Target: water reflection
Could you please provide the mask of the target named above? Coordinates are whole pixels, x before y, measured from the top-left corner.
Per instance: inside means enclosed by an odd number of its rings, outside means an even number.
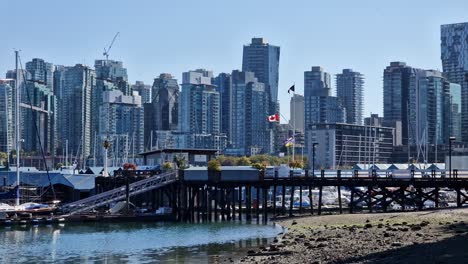
[[[136,223],[108,223],[110,224],[94,223],[92,224],[72,224],[47,226],[0,228],[0,257],[1,263],[14,263],[21,262],[25,263],[52,262],[80,263],[87,262],[104,263],[157,262],[166,263],[186,263],[224,261],[228,258],[242,255],[250,248],[268,244],[275,235],[283,230],[277,225],[263,225],[231,223],[193,224]]]

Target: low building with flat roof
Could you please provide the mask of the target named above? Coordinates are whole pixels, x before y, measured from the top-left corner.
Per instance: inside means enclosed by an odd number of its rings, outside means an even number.
[[[180,157],[185,158],[185,161],[187,161],[187,165],[196,166],[207,166],[208,161],[216,157],[218,150],[214,149],[187,149],[168,148],[164,149],[154,150],[138,154],[143,157],[144,165],[160,165],[166,162],[174,162],[175,157]]]
[[[375,126],[356,125],[340,123],[322,123],[320,124],[314,124],[309,126],[307,131],[309,140],[307,146],[309,157],[309,167],[312,168],[313,164],[313,153],[312,149],[313,143],[316,143],[315,150],[315,169],[342,169],[351,168],[357,164],[375,164],[390,163],[394,144],[394,128]]]

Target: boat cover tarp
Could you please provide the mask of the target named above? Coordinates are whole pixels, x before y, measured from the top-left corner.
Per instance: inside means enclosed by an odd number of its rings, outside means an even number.
[[[81,190],[91,190],[95,188],[95,175],[83,174],[76,174],[74,175],[63,175],[74,187],[74,189]]]
[[[50,182],[46,172],[21,172],[20,177],[20,182],[22,185],[26,185],[38,187],[48,187],[52,182],[52,185],[61,184],[77,190],[89,190],[94,189],[94,175],[69,175],[63,174],[56,172],[49,172]],[[6,179],[6,185],[16,185],[16,172],[0,172],[0,181],[3,185],[3,179]]]

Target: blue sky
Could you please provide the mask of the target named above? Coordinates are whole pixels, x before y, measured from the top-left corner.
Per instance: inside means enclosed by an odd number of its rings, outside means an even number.
[[[150,85],[154,77],[163,72],[171,73],[180,80],[183,71],[199,68],[213,70],[215,74],[242,68],[242,45],[249,43],[252,37],[264,37],[271,43],[281,47],[280,70],[280,103],[283,116],[289,117],[289,98],[286,91],[292,83],[296,83],[296,92],[303,93],[303,72],[318,64],[333,75],[345,68],[351,68],[365,74],[365,116],[371,112],[382,114],[382,71],[392,61],[404,61],[412,66],[427,69],[441,69],[440,54],[440,24],[468,21],[468,0],[439,1],[412,1],[404,0],[382,1],[348,1],[344,0],[314,1],[272,1],[254,0],[222,1],[218,0],[206,1],[98,1],[94,0],[66,1],[56,0],[28,1],[2,0],[0,54],[0,75],[14,67],[14,48],[21,49],[23,63],[37,56],[55,64],[72,65],[79,63],[93,65],[95,59],[101,59],[103,50],[109,43],[116,32],[121,32],[110,53],[110,59],[122,60],[127,68],[130,82],[141,80]]]

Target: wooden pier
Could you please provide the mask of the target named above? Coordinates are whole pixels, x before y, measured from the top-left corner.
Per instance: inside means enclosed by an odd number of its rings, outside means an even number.
[[[331,208],[324,208],[323,203],[325,188],[334,187],[337,193],[337,201],[333,210],[337,213],[354,212],[358,210],[372,212],[379,211],[398,210],[423,210],[426,202],[430,201],[435,208],[448,206],[440,193],[449,191],[456,195],[456,206],[460,207],[468,203],[468,196],[466,192],[468,185],[468,172],[449,171],[407,171],[406,174],[374,171],[317,171],[314,175],[306,170],[305,175],[295,176],[292,171],[289,177],[282,178],[278,177],[267,178],[260,171],[258,179],[253,179],[242,180],[242,174],[235,180],[223,180],[219,172],[210,171],[208,180],[200,180],[186,179],[183,171],[174,172],[173,180],[154,189],[130,197],[131,191],[127,191],[128,199],[135,204],[152,208],[171,207],[174,218],[183,222],[207,222],[240,220],[262,222],[267,222],[270,218],[283,215],[304,214],[319,215]],[[126,180],[107,178],[108,182],[121,182],[119,186],[109,185],[108,188],[116,188],[124,185],[131,190],[134,183],[141,181],[141,174],[137,171],[125,171],[120,175]],[[308,193],[309,206],[303,206],[303,195],[297,195],[298,202],[293,198],[296,190],[299,194]],[[349,200],[342,200],[342,188],[347,189],[350,194]],[[101,188],[107,184],[100,179]],[[144,177],[158,177],[154,175]]]

